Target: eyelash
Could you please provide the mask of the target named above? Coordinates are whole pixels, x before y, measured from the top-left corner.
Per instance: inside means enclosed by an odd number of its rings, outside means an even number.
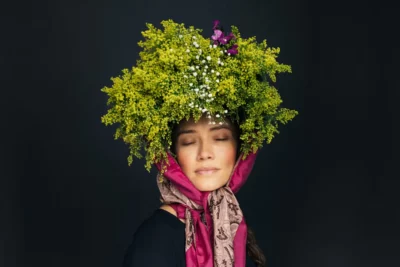
[[[225,141],[229,139],[230,138],[218,138],[214,140],[221,141]],[[186,146],[193,144],[195,142],[191,142],[189,143],[184,143],[181,145]]]

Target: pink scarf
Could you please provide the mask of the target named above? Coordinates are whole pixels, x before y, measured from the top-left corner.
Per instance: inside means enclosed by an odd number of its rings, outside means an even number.
[[[179,165],[168,151],[169,166],[167,164],[167,169],[163,176],[168,179],[162,179],[159,174],[157,177],[158,185],[161,195],[162,203],[170,205],[177,213],[177,217],[186,221],[185,225],[186,243],[185,247],[186,253],[186,266],[191,267],[234,267],[244,267],[246,262],[246,253],[247,227],[241,210],[235,195],[246,181],[251,171],[255,161],[257,153],[250,153],[244,161],[241,155],[237,161],[227,185],[211,192],[202,192],[196,189],[181,169]],[[157,168],[160,170],[162,164],[156,164]]]

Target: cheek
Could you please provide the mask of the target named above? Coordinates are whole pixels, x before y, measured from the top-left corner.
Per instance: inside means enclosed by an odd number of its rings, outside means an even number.
[[[177,152],[177,160],[182,170],[185,174],[188,174],[190,171],[190,167],[193,166],[194,166],[196,159],[194,158],[196,154],[196,151],[189,147],[181,149],[180,148]]]
[[[220,159],[221,163],[222,163],[228,167],[233,167],[236,161],[236,148],[233,144],[231,145],[225,146],[216,150],[217,152],[217,158]]]

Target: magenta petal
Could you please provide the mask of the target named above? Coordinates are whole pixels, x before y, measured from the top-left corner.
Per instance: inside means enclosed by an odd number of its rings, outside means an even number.
[[[239,46],[236,44],[234,45],[229,49],[228,48],[227,52],[233,55],[237,54],[238,52],[237,47]]]
[[[230,34],[226,36],[227,40],[228,43],[231,39],[235,39],[236,38],[233,33],[230,33]]]
[[[214,36],[213,34],[211,38],[214,40],[218,40],[222,37],[221,36],[223,37],[223,35],[222,31],[218,30],[214,30]]]
[[[219,25],[220,21],[218,20],[214,20],[213,23],[214,24],[213,29],[214,31]]]

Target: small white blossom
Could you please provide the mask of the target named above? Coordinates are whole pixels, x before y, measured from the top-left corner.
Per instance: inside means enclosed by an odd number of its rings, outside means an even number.
[[[202,75],[205,76],[206,74],[207,73],[203,72]]]
[[[214,43],[213,48],[217,48],[217,44],[216,46]]]
[[[196,36],[192,36],[193,39],[197,39]]]
[[[216,81],[218,84],[220,82],[218,78]]]
[[[229,56],[232,54],[228,53],[228,57]]]
[[[204,60],[202,60],[203,65],[206,61]]]
[[[205,69],[208,69],[208,65],[205,65]]]
[[[212,68],[211,72],[214,73],[214,70]]]
[[[184,78],[188,78],[188,76],[186,75],[184,75]]]
[[[197,109],[198,105],[198,104],[196,104],[195,106]]]
[[[189,83],[189,86],[193,86],[193,83]]]
[[[186,53],[189,53],[191,51],[188,49],[187,48]]]
[[[221,54],[223,54],[223,51],[220,51]]]
[[[208,97],[212,97],[212,96],[211,92],[209,95],[208,93]]]
[[[209,62],[211,60],[211,56],[207,56],[208,57],[206,58]]]
[[[199,56],[197,54],[196,59],[199,59]]]
[[[211,48],[212,48],[212,45],[208,46]]]
[[[218,114],[216,114],[216,117],[219,118],[221,116]]]
[[[196,66],[196,69],[199,69],[199,66]]]
[[[198,51],[200,55],[202,52],[202,50],[200,49]]]
[[[202,111],[203,113],[207,111],[207,109],[205,107]]]
[[[228,113],[228,110],[224,110],[224,113]]]
[[[225,53],[227,53],[227,50],[224,50]]]
[[[214,120],[212,123],[212,124],[216,124]]]
[[[220,125],[224,124],[222,123],[224,122],[219,122]]]
[[[194,72],[193,75],[194,76],[196,77],[197,76],[197,72]]]
[[[197,92],[200,90],[197,88],[195,88],[194,91]]]
[[[222,67],[224,64],[224,62],[221,62]]]
[[[172,52],[173,50],[171,47],[170,51]]]
[[[183,38],[183,35],[179,35],[179,38]]]
[[[216,72],[216,75],[219,76],[221,74],[218,72]]]

